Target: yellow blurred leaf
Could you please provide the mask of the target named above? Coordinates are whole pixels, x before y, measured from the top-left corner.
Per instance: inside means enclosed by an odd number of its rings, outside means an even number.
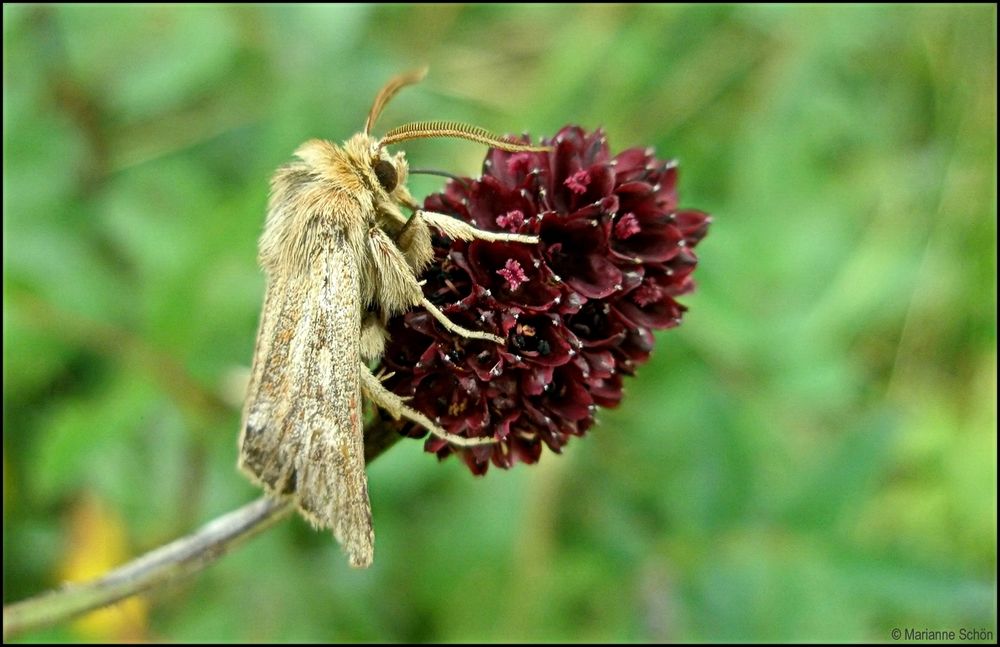
[[[68,533],[69,541],[58,573],[62,580],[73,582],[92,580],[125,562],[130,555],[127,546],[126,527],[117,512],[91,493],[83,497],[70,512]],[[109,607],[89,613],[74,622],[73,627],[84,640],[93,641],[119,642],[124,641],[133,642],[146,640],[148,604],[144,598],[132,597]]]

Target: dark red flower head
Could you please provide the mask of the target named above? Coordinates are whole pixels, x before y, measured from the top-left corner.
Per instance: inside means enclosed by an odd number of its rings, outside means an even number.
[[[592,424],[597,406],[615,407],[622,398],[622,378],[648,359],[654,340],[651,330],[678,326],[685,308],[674,299],[694,289],[691,274],[698,261],[693,249],[706,233],[710,218],[703,211],[677,209],[677,164],[657,160],[650,149],[630,149],[611,157],[603,131],[588,134],[576,126],[564,128],[547,143],[553,150],[537,153],[488,152],[481,178],[450,180],[443,193],[431,195],[424,201],[426,210],[449,214],[486,230],[539,235],[541,244],[467,242],[435,237],[436,259],[425,274],[424,294],[458,324],[505,337],[506,346],[454,336],[418,309],[390,321],[390,340],[382,362],[396,374],[387,383],[398,394],[412,397],[410,404],[453,433],[470,437],[493,436],[496,444],[458,449],[432,435],[426,440],[425,449],[442,457],[458,452],[475,474],[483,474],[491,463],[507,469],[517,461],[535,463],[545,444],[557,454],[573,435],[582,435]],[[422,436],[427,432],[412,425],[409,433]]]

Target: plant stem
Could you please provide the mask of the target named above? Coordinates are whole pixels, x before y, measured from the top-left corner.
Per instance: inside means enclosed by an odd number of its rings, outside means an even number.
[[[3,639],[18,633],[50,625],[110,604],[202,570],[239,545],[288,516],[294,509],[294,502],[289,499],[278,500],[266,496],[213,520],[195,532],[149,552],[95,580],[83,583],[69,583],[62,587],[3,607]],[[376,420],[365,428],[366,461],[370,462],[398,440],[397,424]]]

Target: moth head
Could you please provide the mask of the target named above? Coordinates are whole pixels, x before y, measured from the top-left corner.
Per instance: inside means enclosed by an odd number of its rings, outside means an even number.
[[[376,195],[377,200],[391,199],[399,202],[399,194],[408,177],[408,167],[403,152],[392,155],[379,145],[379,141],[364,133],[357,133],[344,143],[343,153],[346,157],[345,161],[350,170],[344,169],[351,176],[360,180],[362,187]]]
[[[389,159],[377,158],[373,164],[372,169],[381,188],[388,193],[392,192],[398,184],[398,173],[394,164]]]
[[[370,160],[369,167],[375,184],[387,194],[391,196],[397,193],[399,189],[403,188],[408,178],[408,165],[403,152],[399,152],[391,156],[387,151],[376,143]]]

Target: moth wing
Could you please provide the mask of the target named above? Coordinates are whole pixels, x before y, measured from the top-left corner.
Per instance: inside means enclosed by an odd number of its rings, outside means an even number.
[[[349,556],[352,566],[368,566],[372,560],[374,539],[364,460],[362,400],[359,374],[361,305],[357,263],[342,233],[335,231],[317,233],[320,252],[309,262],[307,271],[269,282],[257,343],[240,444],[240,467],[274,494],[294,494],[301,512],[315,527],[330,528]]]
[[[256,342],[250,381],[243,412],[239,445],[239,467],[272,494],[289,494],[295,491],[296,481],[294,458],[301,443],[300,433],[289,425],[283,424],[289,400],[290,351],[305,302],[304,281],[293,279],[269,279]]]

